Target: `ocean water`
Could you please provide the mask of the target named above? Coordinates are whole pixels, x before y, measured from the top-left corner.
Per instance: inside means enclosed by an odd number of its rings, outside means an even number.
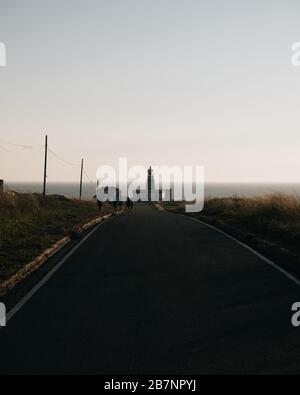
[[[215,197],[228,197],[232,196],[249,197],[259,196],[274,193],[282,193],[300,196],[300,183],[294,183],[292,184],[286,183],[211,183],[206,183],[205,188],[205,196],[210,198]],[[69,182],[61,183],[47,183],[47,194],[58,194],[63,195],[69,198],[79,198],[79,184]],[[23,183],[19,182],[10,182],[5,184],[4,189],[6,190],[10,190],[22,193],[42,193],[42,183],[30,182]],[[96,193],[96,187],[90,183],[85,183],[83,186],[83,199],[91,199]]]

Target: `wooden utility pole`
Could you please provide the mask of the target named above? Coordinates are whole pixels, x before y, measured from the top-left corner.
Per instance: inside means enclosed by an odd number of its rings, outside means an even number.
[[[45,152],[44,169],[44,176],[43,191],[43,195],[45,198],[46,194],[46,187],[47,171],[47,164],[48,148],[48,137],[46,134],[45,141]]]
[[[81,166],[80,181],[80,190],[79,197],[81,201],[82,198],[82,190],[83,174],[83,169],[84,167],[83,162],[84,164],[83,158],[81,162]]]

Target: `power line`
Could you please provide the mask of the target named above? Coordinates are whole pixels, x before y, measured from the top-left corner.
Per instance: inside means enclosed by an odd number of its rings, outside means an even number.
[[[12,152],[21,152],[24,150],[29,149],[44,148],[44,145],[38,146],[28,145],[18,144],[6,141],[0,140],[0,143],[16,147],[19,147],[23,149],[21,150],[12,150],[2,145],[0,145],[0,148],[8,152],[14,153]],[[70,166],[78,167],[81,165],[73,163],[65,159],[60,155],[55,152],[48,147],[48,151],[54,156],[61,161]]]
[[[89,176],[85,170],[84,169],[84,174],[89,181],[94,187],[95,183]]]
[[[82,163],[80,164],[76,164],[69,161],[65,159],[60,155],[58,154],[48,147],[48,150],[54,157],[62,162],[67,165],[70,166],[80,168],[78,167],[82,167],[82,175],[83,173],[92,186],[96,185],[95,184],[95,183],[89,176],[84,168],[83,169]]]
[[[64,163],[70,166],[77,167],[81,166],[79,165],[81,164],[76,164],[68,161],[66,160],[61,156],[52,150],[53,149],[48,148],[48,151],[55,157]]]
[[[1,145],[0,144],[0,148],[7,152],[18,152],[16,151],[10,150],[5,147]]]
[[[25,149],[30,149],[41,148],[42,146],[35,145],[37,146],[30,145],[18,144],[2,140],[0,140],[0,143],[3,144],[11,146],[18,147]],[[13,151],[11,152],[15,152],[17,151]]]
[[[19,150],[13,150],[9,149],[2,145],[0,145],[0,148],[9,153],[19,153],[24,151],[24,148],[23,148]]]
[[[5,151],[11,153],[17,153],[21,152],[25,150],[31,150],[45,148],[45,156],[48,151],[51,155],[60,161],[69,166],[75,167],[77,168],[82,167],[82,175],[85,174],[84,175],[93,187],[95,183],[89,176],[86,171],[83,167],[82,164],[73,163],[65,159],[60,155],[53,150],[48,147],[47,141],[45,146],[43,145],[35,145],[37,146],[31,145],[19,144],[2,140],[0,140],[0,148]],[[46,171],[44,168],[44,195],[48,190],[48,189],[45,182],[46,175]],[[19,150],[13,150],[9,148],[8,148],[4,145],[9,145],[7,146],[22,148]],[[45,157],[45,164],[44,164],[46,167],[47,160],[47,156],[46,156]],[[81,177],[81,184],[82,182],[82,176]],[[81,187],[79,188],[82,188],[82,184]]]

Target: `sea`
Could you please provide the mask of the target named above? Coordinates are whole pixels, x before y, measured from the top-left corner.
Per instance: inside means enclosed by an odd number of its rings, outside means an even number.
[[[205,198],[224,197],[254,197],[277,193],[292,195],[300,197],[300,183],[237,183],[208,183],[205,184]],[[51,195],[54,194],[63,195],[68,198],[79,198],[79,187],[78,183],[68,182],[49,182],[47,185],[47,194]],[[21,193],[41,193],[43,188],[42,183],[34,182],[9,182],[4,184],[4,190],[15,191]],[[92,199],[96,193],[96,187],[91,183],[85,183],[83,186],[83,199]]]

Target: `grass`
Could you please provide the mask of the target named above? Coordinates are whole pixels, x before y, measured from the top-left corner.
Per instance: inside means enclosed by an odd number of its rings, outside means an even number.
[[[40,194],[17,194],[8,192],[0,195],[0,284],[9,278],[25,265],[64,236],[75,234],[79,226],[99,216],[99,212],[95,202],[89,201],[70,200],[60,196],[48,196],[44,199]],[[208,222],[231,229],[239,230],[242,234],[266,241],[270,245],[278,246],[289,251],[299,258],[300,254],[300,197],[277,194],[254,198],[240,198],[236,197],[208,199],[205,203],[204,211],[192,215]],[[182,212],[184,204],[179,202],[170,204],[164,203],[165,207],[173,211]],[[113,210],[108,206],[104,206],[103,215]]]
[[[44,199],[41,195],[35,194],[18,194],[9,192],[0,195],[0,284],[14,274],[22,267],[40,254],[64,236],[71,235],[82,225],[98,217],[99,212],[95,202],[89,201],[70,200],[60,196],[48,196]],[[104,214],[112,210],[108,207],[104,207]]]
[[[194,216],[215,224],[242,231],[245,234],[251,234],[268,242],[288,250],[300,258],[300,197],[281,194],[273,194],[260,197],[250,198],[241,198],[237,197],[223,198],[216,198],[206,200],[203,212],[192,214]],[[176,208],[173,204],[172,210],[183,211],[183,204],[177,204]]]

